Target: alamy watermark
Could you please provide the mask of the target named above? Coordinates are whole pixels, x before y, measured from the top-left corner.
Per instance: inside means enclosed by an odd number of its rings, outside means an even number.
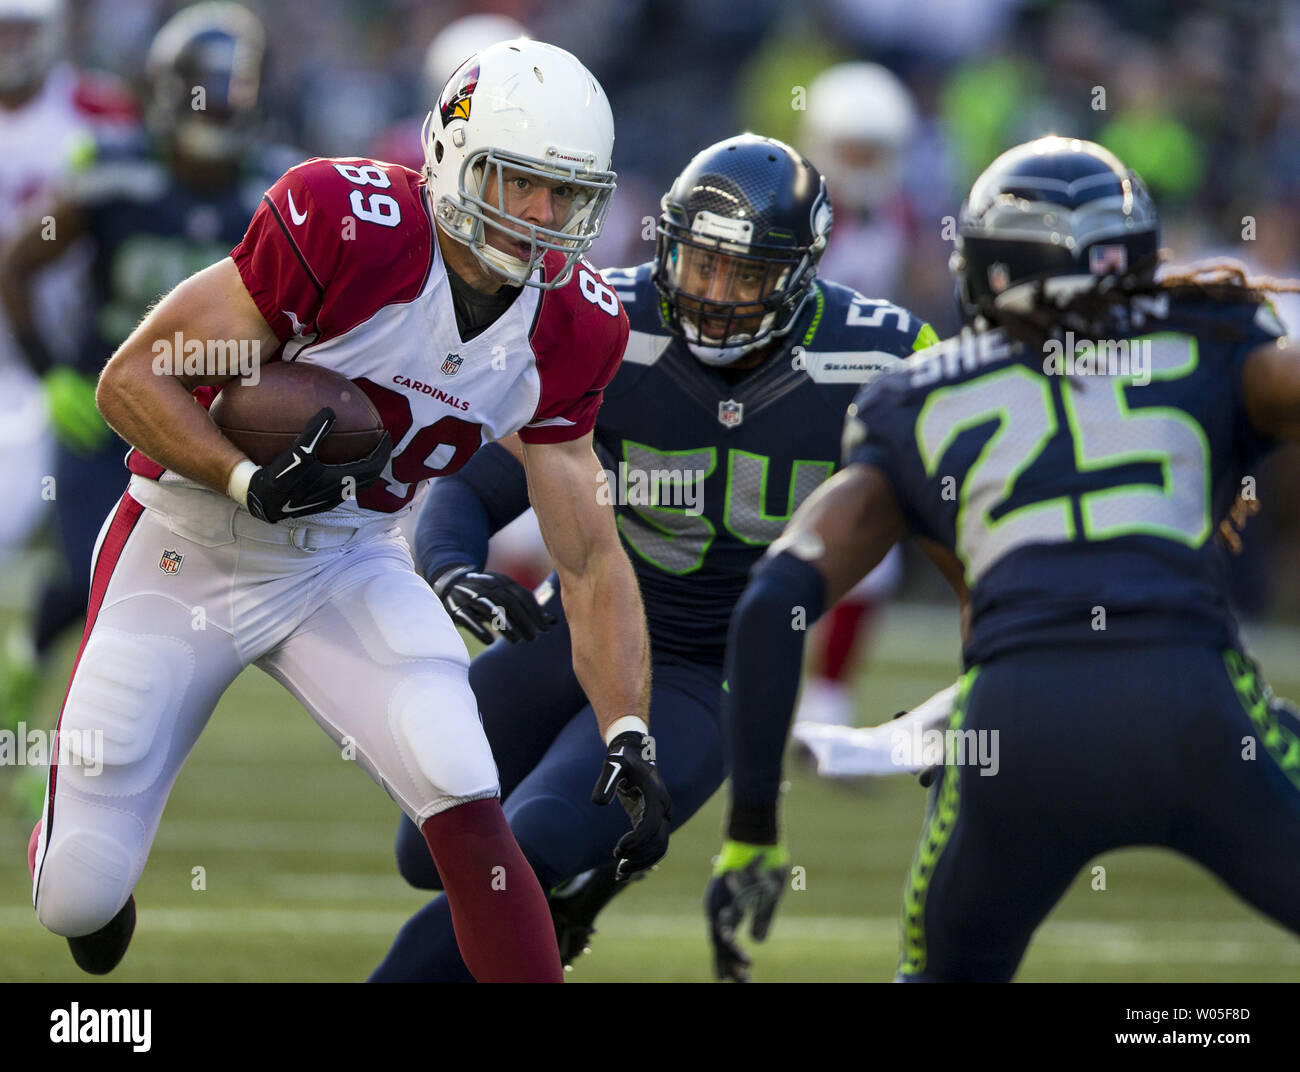
[[[1048,375],[1106,375],[1130,378],[1135,386],[1145,386],[1150,382],[1152,362],[1150,339],[1131,340],[1103,340],[1077,339],[1072,331],[1066,331],[1063,339],[1049,338],[1044,345],[1044,373]]]
[[[260,381],[260,339],[187,339],[178,330],[171,339],[161,338],[154,341],[151,348],[153,353],[152,370],[157,376],[207,376],[238,379],[249,386],[256,386]]]
[[[26,723],[20,721],[15,729],[0,730],[0,766],[47,766],[52,755],[56,754],[59,766],[85,766],[87,775],[97,775],[103,770],[103,730],[44,730],[34,727],[29,729]]]
[[[706,471],[697,469],[654,468],[650,469],[630,468],[626,462],[618,462],[617,473],[603,469],[598,479],[597,498],[600,505],[624,505],[681,509],[686,515],[699,516],[703,513],[703,485]]]
[[[995,776],[1000,768],[998,730],[953,729],[923,728],[920,723],[914,723],[909,729],[897,728],[891,734],[891,763],[910,770],[938,766],[978,766],[981,776]]]

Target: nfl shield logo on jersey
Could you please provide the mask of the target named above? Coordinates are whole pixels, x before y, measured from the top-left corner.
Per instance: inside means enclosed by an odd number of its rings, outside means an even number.
[[[165,573],[174,575],[178,573],[181,568],[183,561],[183,555],[173,550],[164,550],[159,563],[159,568]]]
[[[441,365],[441,371],[444,375],[451,376],[455,375],[462,363],[463,359],[457,354],[453,353],[449,353]]]
[[[718,413],[718,419],[722,425],[730,427],[740,426],[743,419],[743,403],[732,400],[719,402]]]

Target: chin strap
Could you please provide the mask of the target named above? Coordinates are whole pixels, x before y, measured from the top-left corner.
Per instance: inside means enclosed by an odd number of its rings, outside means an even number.
[[[741,346],[717,348],[701,346],[687,341],[686,345],[694,357],[702,363],[711,366],[719,367],[731,365],[756,349],[761,343],[753,343]]]

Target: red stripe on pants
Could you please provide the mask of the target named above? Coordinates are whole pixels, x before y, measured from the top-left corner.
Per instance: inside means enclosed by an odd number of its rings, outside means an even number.
[[[129,537],[145,508],[127,493],[119,502],[94,564],[88,603],[86,624],[57,726],[50,762],[48,805],[45,821],[45,833],[47,845],[53,831],[53,817],[59,743],[58,731],[80,660],[90,637],[111,578]]]

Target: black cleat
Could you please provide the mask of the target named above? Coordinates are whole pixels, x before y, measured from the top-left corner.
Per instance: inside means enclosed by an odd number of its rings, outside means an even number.
[[[596,933],[594,919],[621,889],[645,877],[648,872],[640,872],[626,882],[616,882],[616,864],[612,864],[588,871],[555,888],[548,897],[562,963],[567,971],[579,955],[590,952],[590,938]]]
[[[76,964],[85,972],[96,975],[106,975],[119,964],[128,948],[136,924],[136,911],[133,894],[116,916],[100,929],[87,935],[67,938],[69,947]]]

